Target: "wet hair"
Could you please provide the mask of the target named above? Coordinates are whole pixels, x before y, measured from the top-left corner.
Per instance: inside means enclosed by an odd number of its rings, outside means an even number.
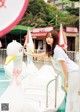
[[[47,44],[47,41],[46,44],[46,52],[48,56],[49,57],[54,55],[54,49],[56,45],[58,45],[59,38],[58,37],[58,32],[54,30],[52,30],[47,33],[46,38],[50,37],[50,34],[52,39],[53,37],[54,42],[53,43],[51,48],[51,46]]]

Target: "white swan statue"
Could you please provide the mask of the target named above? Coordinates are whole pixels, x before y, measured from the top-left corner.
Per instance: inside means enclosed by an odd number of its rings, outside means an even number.
[[[22,50],[22,45],[16,41],[12,41],[14,42],[9,43],[7,47],[7,53],[8,57],[5,64],[6,64],[5,71],[9,73],[10,76],[11,74],[11,80],[9,85],[5,92],[0,96],[0,104],[2,108],[1,107],[1,111],[10,112],[36,112],[36,110],[29,104],[27,99],[25,99],[25,97],[23,96],[25,96],[21,86],[21,77],[23,69],[26,69],[26,67],[24,68],[22,68],[22,59],[23,55]],[[8,64],[13,60],[13,64],[12,62],[9,66]],[[4,107],[5,106],[7,107]]]

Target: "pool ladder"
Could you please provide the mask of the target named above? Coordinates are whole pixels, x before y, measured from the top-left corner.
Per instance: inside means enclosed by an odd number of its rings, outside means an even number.
[[[52,80],[48,82],[46,89],[46,108],[48,108],[48,101],[49,103],[48,99],[49,95],[48,94],[49,85],[54,81],[55,81],[55,108],[56,110],[57,102],[57,84],[58,80],[57,82],[58,78],[58,74],[56,77],[55,75],[55,79],[52,79]]]

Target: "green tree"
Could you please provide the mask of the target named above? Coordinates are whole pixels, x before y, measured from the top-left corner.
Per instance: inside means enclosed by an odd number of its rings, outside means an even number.
[[[68,7],[68,6],[64,9],[67,11],[71,14],[74,15],[79,16],[79,8]]]
[[[57,14],[54,14],[58,12],[58,11],[56,7],[54,6],[49,5],[51,4],[47,4],[42,0],[31,0],[29,3],[29,5],[24,17],[20,23],[21,24],[26,25],[30,25],[34,27],[35,27],[50,26],[55,24],[55,15]]]
[[[77,16],[75,17],[78,18],[75,22],[74,24],[79,30],[79,7],[75,7],[75,4],[78,3],[79,5],[79,0],[69,0],[72,5],[72,7],[67,6],[65,9],[69,14]]]
[[[69,26],[67,25],[71,26],[75,26],[75,24],[78,18],[74,15],[71,15],[61,11],[57,9],[58,8],[54,5],[50,5],[49,3],[46,3],[42,0],[30,0],[27,11],[26,12],[20,23],[21,24],[26,26],[37,27],[53,26],[55,28],[59,28],[61,23],[62,23],[64,27]]]
[[[61,0],[61,2],[59,3],[64,4],[64,5],[67,4],[67,6],[63,10],[66,11],[68,14],[70,14],[71,16],[74,16],[75,19],[75,21],[72,23],[72,21],[71,21],[71,25],[76,26],[79,29],[79,7],[75,7],[75,4],[78,3],[79,4],[79,0]],[[73,20],[73,19],[72,19]]]
[[[79,2],[79,0],[69,0],[72,2]]]

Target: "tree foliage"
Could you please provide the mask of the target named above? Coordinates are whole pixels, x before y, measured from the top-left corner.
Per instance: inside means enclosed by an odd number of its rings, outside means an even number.
[[[79,0],[69,0],[72,2],[79,2]]]
[[[79,2],[79,0],[63,0],[60,2],[66,3],[70,3]]]
[[[79,0],[67,0],[68,1],[67,3],[69,3],[70,2],[70,4],[72,4],[72,6],[67,6],[65,9],[70,15],[75,15],[77,19],[78,18],[77,20],[75,20],[75,24],[74,24],[79,29],[79,7],[75,7],[75,3],[79,3]],[[73,6],[73,7],[72,7]]]
[[[68,7],[68,6],[64,9],[67,11],[71,14],[74,15],[79,16],[79,8]]]
[[[74,15],[71,15],[63,12],[57,9],[58,8],[54,5],[50,5],[49,3],[46,3],[42,0],[30,0],[28,7],[28,9],[27,9],[25,14],[20,23],[21,24],[26,26],[37,27],[53,26],[55,28],[59,28],[61,23],[62,23],[64,27],[69,26],[73,26],[77,25],[74,23],[77,23],[78,18]]]

